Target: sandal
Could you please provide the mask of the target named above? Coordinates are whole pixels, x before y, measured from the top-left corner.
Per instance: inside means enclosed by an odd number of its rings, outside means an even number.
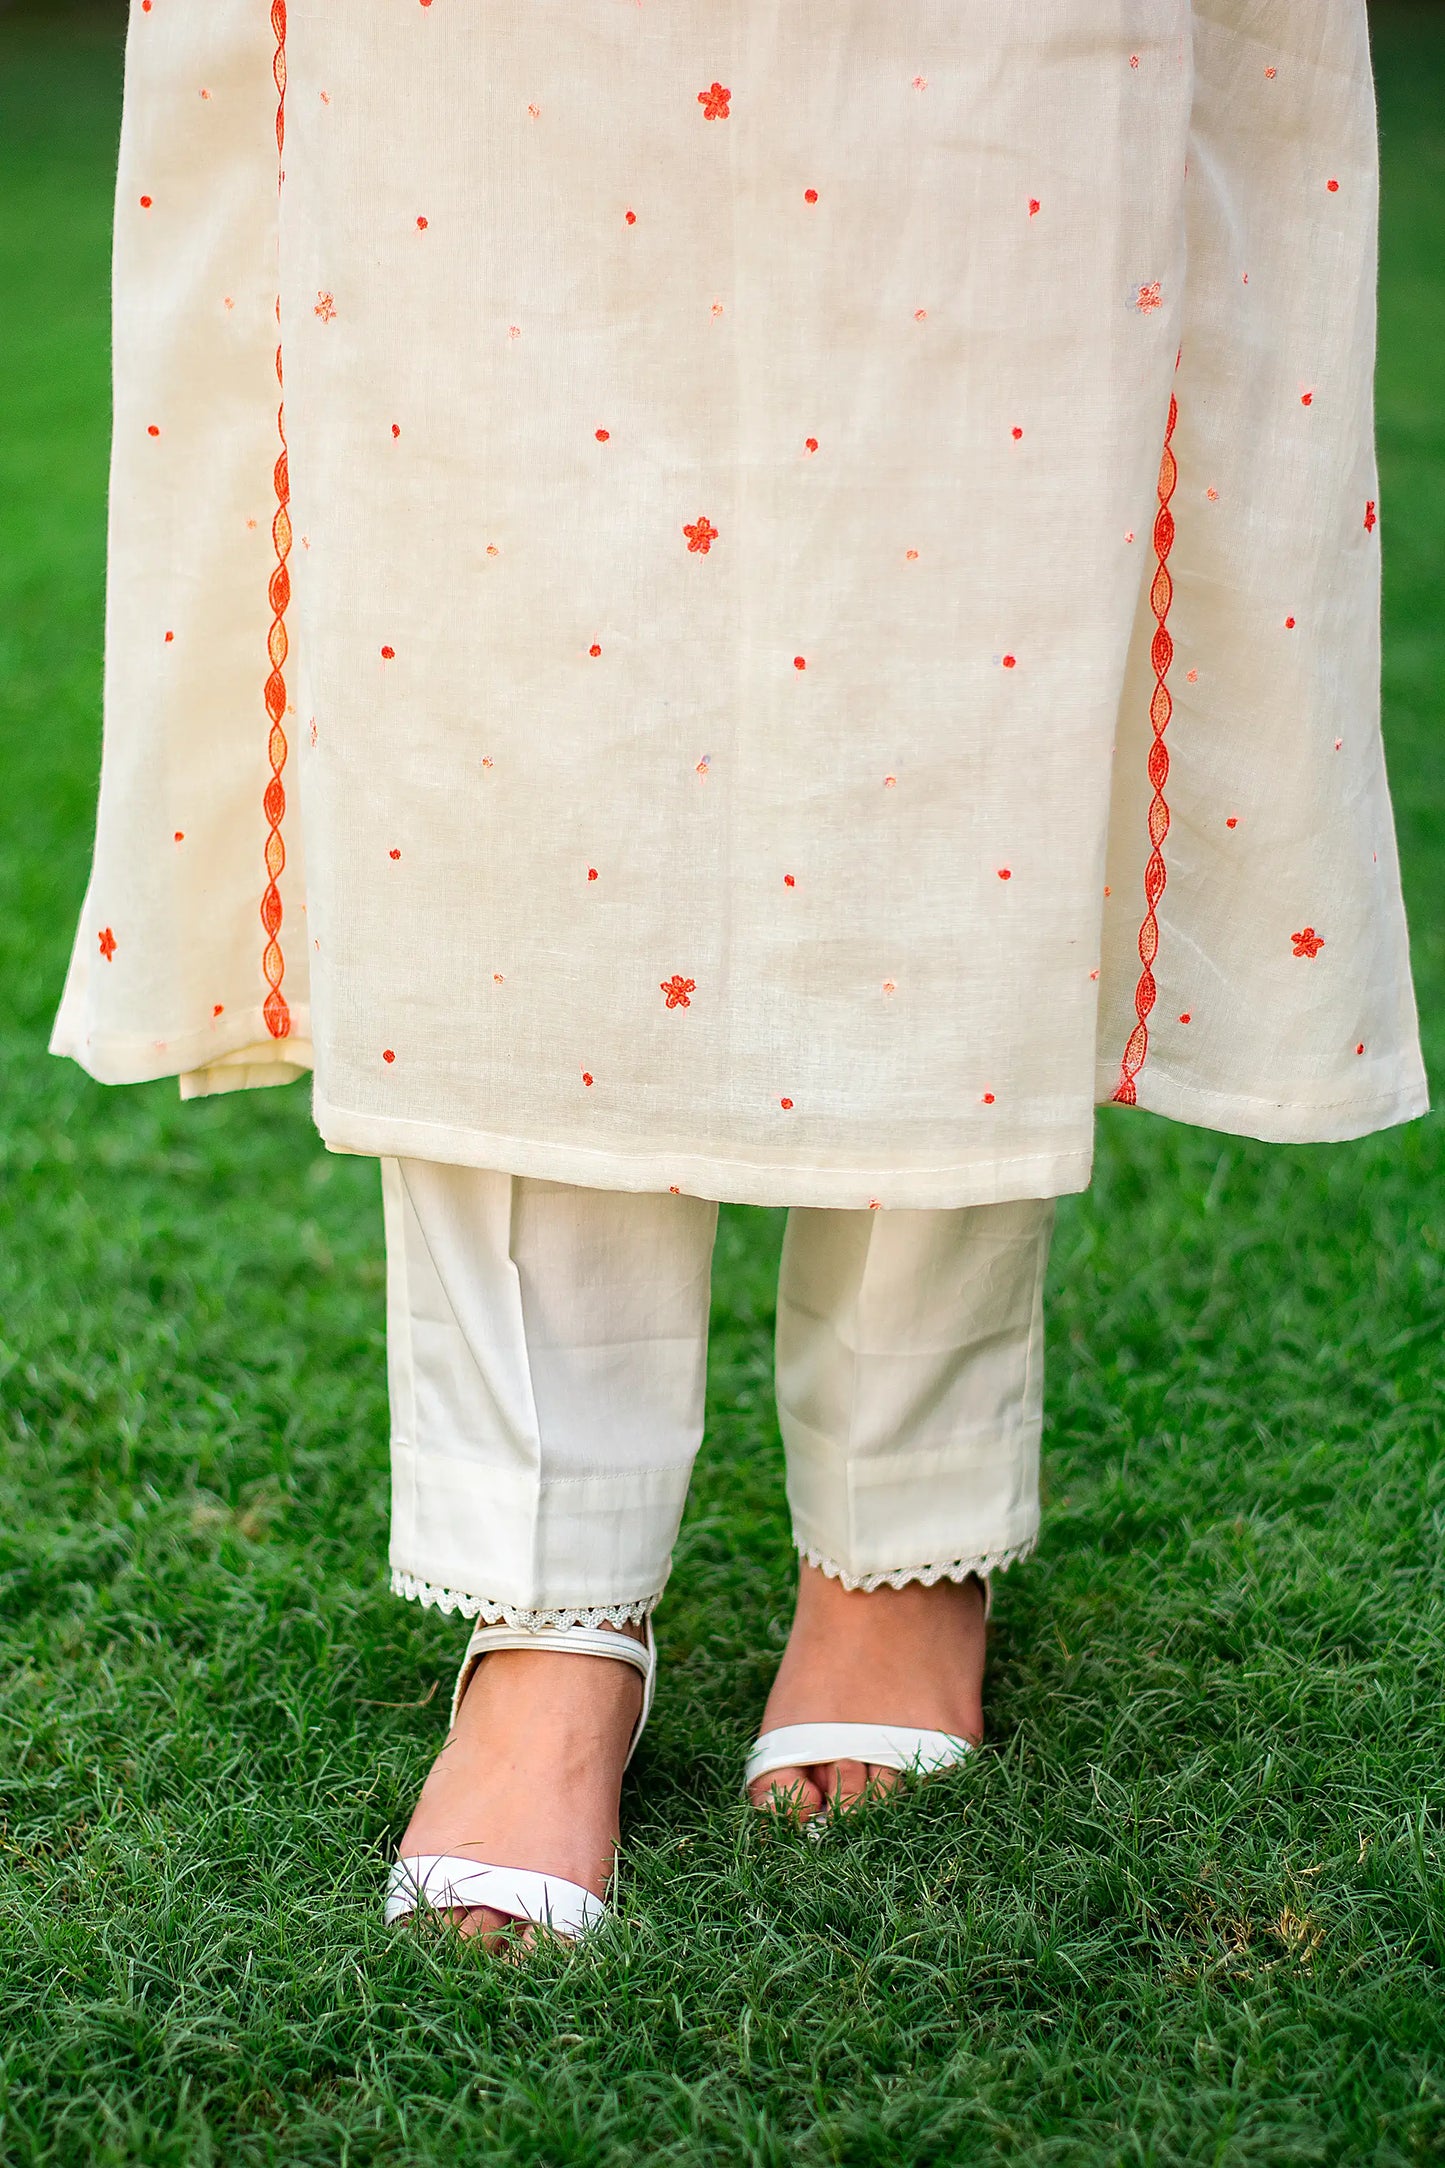
[[[759,1777],[783,1768],[811,1769],[844,1759],[922,1777],[958,1765],[977,1750],[972,1740],[940,1731],[877,1723],[822,1722],[783,1726],[759,1736],[747,1758],[743,1780],[745,1794]],[[811,1834],[820,1835],[823,1823],[837,1811],[827,1803],[804,1824]],[[991,1581],[987,1575],[978,1575],[984,1592],[984,1618],[986,1624],[992,1609]],[[757,1811],[773,1811],[768,1805]]]
[[[540,1925],[557,1937],[572,1940],[600,1925],[611,1913],[606,1901],[586,1887],[557,1876],[524,1869],[487,1865],[456,1855],[420,1855],[395,1860],[388,1877],[384,1913],[388,1926],[424,1906],[436,1911],[488,1907],[511,1915],[520,1923]],[[630,1763],[649,1716],[654,1693],[657,1653],[650,1616],[642,1643],[623,1633],[587,1628],[529,1631],[498,1625],[479,1625],[470,1638],[453,1692],[448,1728],[453,1730],[471,1677],[486,1654],[502,1650],[529,1649],[605,1658],[632,1664],[643,1676],[643,1704],[629,1743],[624,1769]]]

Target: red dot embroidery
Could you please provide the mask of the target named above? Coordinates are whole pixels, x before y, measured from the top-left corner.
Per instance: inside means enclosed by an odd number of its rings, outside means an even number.
[[[795,655],[793,659],[793,666],[796,670],[801,671],[805,669],[807,665],[805,656],[800,655]]]
[[[1190,1012],[1182,1012],[1179,1017],[1179,1021],[1181,1025],[1189,1025],[1192,1020]]]
[[[401,432],[399,425],[395,423],[391,424],[391,433],[394,440],[399,439]]]
[[[1306,407],[1312,406],[1314,393],[1307,391],[1301,395],[1301,404]]]
[[[1008,881],[1012,877],[1010,868],[1005,867],[998,869],[998,878],[1002,881]]]
[[[153,438],[158,438],[161,432],[159,426],[153,424],[148,426],[148,435]]]
[[[107,962],[113,958],[117,945],[112,929],[108,927],[101,930],[98,937],[100,953]]]
[[[589,867],[587,877],[589,881],[594,881],[598,879],[598,870],[594,867]]]
[[[780,1099],[780,1107],[784,1110],[792,1110],[794,1103],[790,1097],[784,1097]]]
[[[1040,200],[1036,198],[1030,198],[1028,204],[1029,217],[1037,216],[1041,208]]]
[[[1226,828],[1233,830],[1238,824],[1238,816],[1229,816],[1226,820]]]
[[[609,440],[610,436],[609,430],[603,427],[599,427],[594,432],[597,442],[605,442]]]
[[[426,216],[418,216],[416,220],[416,224],[418,231],[428,231],[429,221]]]
[[[389,856],[392,861],[398,861],[402,855],[398,848],[392,848],[389,853]]]
[[[1365,1051],[1365,1044],[1362,1042],[1356,1044],[1355,1051],[1357,1056],[1363,1055]]]
[[[177,843],[184,841],[184,832],[175,830],[173,840]]]
[[[1328,192],[1335,193],[1339,191],[1340,184],[1337,179],[1332,178],[1327,181],[1327,188]]]
[[[804,191],[804,200],[811,205],[818,201],[818,193],[816,189],[810,187]]]
[[[790,873],[783,876],[784,885],[790,888],[795,887],[795,877]]]
[[[139,200],[141,208],[149,210],[152,206],[153,200],[151,196],[147,195],[142,195]]]
[[[381,657],[387,660],[394,659],[395,652],[394,648],[388,645],[383,645],[380,650]]]
[[[703,107],[705,120],[729,117],[730,90],[715,80],[707,90],[697,93],[697,100]]]
[[[817,438],[811,436],[805,439],[805,449],[810,454],[816,453],[819,447]]]
[[[602,651],[600,644],[593,642],[588,651],[590,656],[594,658],[599,657]]]
[[[1012,429],[1012,437],[1014,441],[1020,441],[1024,433],[1022,427],[1015,425]]]
[[[394,1063],[396,1057],[394,1051],[390,1049],[385,1049],[382,1054],[382,1058],[385,1063],[390,1064]]]
[[[629,226],[636,223],[636,215],[633,210],[627,209],[624,215],[625,221]]]
[[[1292,616],[1288,616],[1284,622],[1286,629],[1295,629],[1296,623],[1296,619]]]
[[[905,560],[910,562],[917,561],[919,554],[918,550],[914,548],[910,548],[905,551]]]
[[[584,1086],[591,1087],[594,1081],[593,1076],[590,1072],[582,1071],[582,1079]]]
[[[986,1105],[991,1105],[995,1103],[995,1095],[992,1091],[981,1094],[982,1103]]]
[[[1006,669],[1012,669],[1016,667],[1016,657],[1011,654],[1005,654],[1002,659],[1002,666]]]
[[[173,644],[175,637],[174,630],[167,630],[164,636],[165,644]]]
[[[1376,500],[1367,500],[1364,517],[1364,528],[1367,533],[1372,533],[1377,525]]]
[[[1266,79],[1274,80],[1277,75],[1277,68],[1272,65],[1266,67],[1264,71]]]
[[[224,1004],[217,1003],[213,1007],[213,1018],[220,1016],[224,1011]]]

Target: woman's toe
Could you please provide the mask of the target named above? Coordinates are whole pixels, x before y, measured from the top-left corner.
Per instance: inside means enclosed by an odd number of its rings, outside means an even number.
[[[893,1789],[899,1781],[899,1772],[892,1768],[845,1759],[818,1767],[812,1773],[824,1798],[830,1806],[845,1810],[870,1797],[877,1797]]]
[[[823,1796],[809,1772],[799,1766],[771,1771],[753,1781],[749,1788],[749,1797],[756,1808],[804,1823],[818,1812],[824,1804]]]

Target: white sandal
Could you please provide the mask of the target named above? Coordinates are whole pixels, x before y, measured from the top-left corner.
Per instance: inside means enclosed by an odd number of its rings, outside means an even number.
[[[940,1731],[876,1723],[822,1722],[783,1726],[759,1736],[747,1758],[744,1775],[745,1794],[759,1777],[784,1768],[809,1769],[846,1759],[915,1776],[929,1775],[959,1764],[977,1750],[972,1740]],[[815,1835],[833,1810],[828,1803],[804,1825]],[[979,1574],[984,1593],[984,1618],[987,1623],[993,1603],[990,1577]]]
[[[590,1889],[560,1877],[531,1870],[486,1865],[457,1855],[419,1855],[395,1860],[389,1874],[383,1915],[388,1926],[426,1905],[434,1910],[487,1907],[509,1914],[520,1923],[537,1923],[569,1941],[593,1929],[609,1916],[609,1906]],[[631,1760],[653,1705],[657,1653],[650,1617],[641,1643],[624,1633],[587,1628],[528,1631],[500,1625],[481,1625],[471,1635],[453,1691],[448,1728],[454,1729],[467,1686],[485,1655],[502,1650],[527,1649],[606,1658],[631,1664],[643,1677],[643,1704],[630,1740],[624,1769]]]

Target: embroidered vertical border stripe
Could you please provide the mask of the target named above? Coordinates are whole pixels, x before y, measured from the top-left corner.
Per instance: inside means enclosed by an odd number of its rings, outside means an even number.
[[[277,420],[280,447],[274,470],[276,505],[272,531],[276,560],[267,589],[272,618],[268,636],[269,673],[265,684],[265,705],[269,721],[268,754],[270,773],[262,803],[267,826],[265,848],[266,884],[259,913],[266,939],[262,962],[268,989],[264,1005],[264,1019],[271,1037],[281,1039],[290,1033],[290,1014],[282,989],[285,965],[279,938],[284,913],[278,882],[286,861],[282,829],[286,803],[283,775],[288,749],[283,725],[287,706],[285,667],[289,651],[285,618],[290,599],[289,557],[292,541],[289,507],[289,464],[285,428],[283,357],[279,339],[280,303],[278,295],[276,368],[279,397]],[[279,194],[284,178],[287,0],[272,0],[270,13],[275,42],[273,69],[278,99],[276,125]]]
[[[1153,793],[1147,818],[1151,848],[1144,875],[1145,915],[1137,938],[1141,969],[1135,992],[1136,1021],[1123,1053],[1119,1083],[1112,1097],[1117,1103],[1137,1104],[1136,1079],[1146,1060],[1149,1042],[1148,1020],[1158,997],[1153,968],[1160,947],[1157,909],[1168,879],[1162,848],[1171,822],[1165,791],[1169,773],[1169,756],[1164,737],[1173,711],[1168,679],[1175,647],[1167,625],[1174,592],[1169,562],[1176,531],[1171,504],[1179,471],[1172,443],[1178,416],[1178,399],[1172,393],[1158,480],[1158,507],[1153,536],[1156,565],[1149,598],[1156,625],[1151,646],[1151,663],[1156,681],[1149,709],[1153,735],[1146,768]]]

